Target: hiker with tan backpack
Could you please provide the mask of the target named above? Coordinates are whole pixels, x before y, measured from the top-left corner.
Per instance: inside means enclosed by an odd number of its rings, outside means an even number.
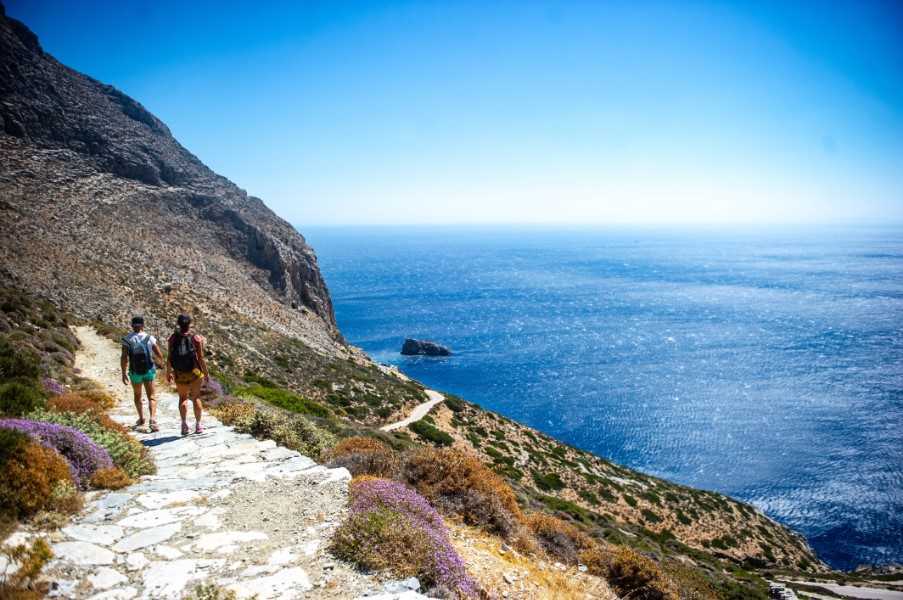
[[[167,381],[176,384],[179,397],[179,408],[181,419],[181,433],[184,437],[191,432],[187,422],[188,400],[192,401],[195,420],[194,433],[199,434],[203,432],[201,421],[203,407],[200,396],[202,382],[209,382],[209,373],[204,357],[205,338],[191,331],[191,317],[182,313],[177,320],[177,329],[168,339]]]

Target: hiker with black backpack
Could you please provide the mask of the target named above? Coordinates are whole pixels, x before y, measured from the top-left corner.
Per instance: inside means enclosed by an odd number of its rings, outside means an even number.
[[[188,435],[190,431],[187,421],[187,402],[189,398],[193,403],[195,422],[195,434],[204,432],[201,424],[202,408],[200,394],[202,382],[209,381],[209,373],[204,358],[204,338],[190,330],[191,318],[183,313],[177,320],[177,329],[170,337],[168,342],[167,381],[176,383],[179,397],[179,409],[182,421],[181,432],[183,436]]]
[[[142,400],[142,386],[147,394],[150,415],[149,428],[151,432],[159,431],[156,421],[156,403],[154,382],[158,365],[162,366],[164,359],[155,337],[144,332],[144,319],[140,316],[134,316],[131,321],[132,332],[122,338],[121,368],[123,384],[132,384],[135,405],[139,418],[134,427],[138,429],[144,426],[145,422]]]

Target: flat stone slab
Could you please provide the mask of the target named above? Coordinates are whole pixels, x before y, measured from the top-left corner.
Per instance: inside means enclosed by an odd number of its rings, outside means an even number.
[[[106,525],[80,524],[62,528],[62,533],[73,540],[88,542],[106,546],[113,543],[124,535],[124,531],[121,527],[114,525]]]
[[[95,572],[88,576],[88,581],[94,589],[101,590],[105,590],[128,581],[126,577],[114,569],[107,567],[100,567]]]
[[[133,587],[125,587],[103,592],[92,596],[87,600],[130,600],[134,598],[138,595],[138,590]]]
[[[235,592],[239,599],[250,598],[256,596],[258,600],[279,599],[290,599],[299,597],[313,587],[306,572],[301,567],[293,567],[278,572],[272,575],[230,585],[228,589]]]
[[[230,546],[256,541],[266,540],[268,536],[262,532],[254,531],[228,531],[202,535],[193,545],[194,550],[205,552],[210,552]]]
[[[157,527],[146,529],[133,534],[117,542],[112,548],[117,552],[130,552],[158,544],[168,540],[174,535],[180,531],[182,526],[180,522],[174,523]]]
[[[143,494],[136,499],[138,503],[148,509],[161,509],[169,506],[193,502],[201,498],[201,494],[194,490],[186,489],[169,492],[151,492]]]
[[[54,556],[57,560],[65,561],[82,566],[105,565],[113,564],[115,558],[115,554],[109,550],[91,543],[79,541],[73,542],[61,542],[53,545],[52,549]]]
[[[180,598],[182,593],[190,582],[203,579],[207,576],[206,570],[222,565],[224,561],[218,560],[179,559],[171,561],[152,561],[143,572],[144,598]]]
[[[160,509],[158,510],[144,511],[124,518],[117,522],[119,526],[132,528],[148,528],[181,521],[182,519],[177,513],[169,509]]]
[[[142,552],[135,552],[128,555],[123,562],[124,562],[128,571],[135,571],[140,570],[147,566],[150,562]]]

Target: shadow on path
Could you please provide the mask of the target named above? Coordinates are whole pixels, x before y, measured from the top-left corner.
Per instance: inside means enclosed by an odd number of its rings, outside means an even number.
[[[152,447],[175,441],[181,439],[181,436],[172,435],[174,436],[160,437],[152,439],[143,440],[142,444],[148,447]]]

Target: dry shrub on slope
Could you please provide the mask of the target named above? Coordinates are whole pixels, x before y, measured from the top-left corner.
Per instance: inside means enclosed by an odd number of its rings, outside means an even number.
[[[509,539],[517,540],[522,538],[523,516],[514,492],[504,480],[480,462],[476,456],[453,448],[438,448],[427,447],[416,450],[406,457],[403,469],[403,477],[445,514],[460,516],[466,524],[478,526]]]
[[[623,597],[635,600],[678,600],[679,596],[675,584],[661,570],[658,565],[650,559],[627,547],[616,548],[608,570],[607,579],[614,590]]]
[[[31,440],[29,436],[19,431],[0,428],[0,516],[13,519],[30,517],[42,510],[57,510],[68,512],[78,507],[78,503],[71,501],[68,496],[78,497],[67,461],[58,453],[50,448],[46,448]]]
[[[381,441],[368,437],[350,437],[342,440],[327,453],[328,467],[346,467],[353,476],[368,475],[380,477],[393,478],[397,477],[400,467],[400,462],[398,454]]]

